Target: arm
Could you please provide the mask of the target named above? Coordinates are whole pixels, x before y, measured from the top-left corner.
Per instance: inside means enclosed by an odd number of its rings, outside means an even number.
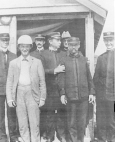
[[[44,67],[45,73],[46,74],[53,74],[53,75],[57,74],[61,72],[64,72],[65,71],[65,67],[64,66],[60,64],[56,67],[50,68],[51,67],[47,68],[47,65],[48,61],[47,60],[49,59],[42,56],[42,62]]]
[[[93,81],[90,71],[88,63],[86,63],[87,76],[88,82],[89,93],[90,95],[94,95],[95,93]]]
[[[86,63],[87,77],[88,82],[89,94],[89,103],[94,103],[95,101],[94,93],[95,95],[95,93],[93,81],[90,71],[88,63]]]
[[[96,66],[94,75],[93,79],[95,87],[97,87],[98,84],[100,79],[100,75],[101,63],[100,57],[98,57]]]
[[[45,101],[46,97],[46,87],[45,78],[45,74],[43,66],[41,60],[39,60],[38,71],[38,72],[40,83],[39,87],[40,85],[40,90],[41,94],[40,99],[41,100]]]
[[[15,102],[15,101],[12,96],[13,83],[14,79],[14,73],[13,75],[14,71],[13,73],[14,70],[12,62],[10,62],[9,67],[7,79],[6,88],[6,94],[7,102],[9,106],[10,107],[14,107],[16,105]]]
[[[59,73],[58,76],[58,83],[59,93],[61,97],[61,101],[63,105],[64,103],[66,106],[67,103],[67,99],[65,91],[65,72],[61,72],[63,73]],[[63,60],[61,64],[63,64],[65,67],[65,65]]]

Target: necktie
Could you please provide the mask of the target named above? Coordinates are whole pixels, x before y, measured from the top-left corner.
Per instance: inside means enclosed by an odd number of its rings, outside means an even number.
[[[27,61],[28,63],[28,60],[26,58],[21,61]]]
[[[4,64],[5,70],[7,66],[7,57],[8,51],[4,52],[3,51],[3,56]]]

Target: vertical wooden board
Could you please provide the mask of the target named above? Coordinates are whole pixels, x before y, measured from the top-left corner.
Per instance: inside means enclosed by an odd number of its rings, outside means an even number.
[[[93,77],[94,71],[94,20],[92,16],[91,15],[90,13],[86,18],[85,21],[85,33],[86,47],[86,57],[88,58],[90,65],[90,70]]]
[[[12,20],[9,27],[10,39],[10,51],[16,54],[17,50],[17,19],[15,15],[14,17],[13,15]]]

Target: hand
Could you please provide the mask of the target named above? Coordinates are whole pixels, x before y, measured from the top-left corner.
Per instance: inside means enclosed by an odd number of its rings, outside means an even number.
[[[93,95],[89,95],[89,103],[92,103],[92,105],[95,101],[95,97]]]
[[[14,101],[12,101],[8,103],[8,106],[11,107],[16,107],[16,102]]]
[[[45,101],[44,100],[40,100],[39,105],[39,107],[42,107],[45,103]]]
[[[67,104],[67,99],[65,95],[62,95],[61,98],[61,103],[65,105]]]
[[[54,74],[60,73],[61,72],[65,72],[65,67],[66,66],[62,65],[59,64],[54,70]]]

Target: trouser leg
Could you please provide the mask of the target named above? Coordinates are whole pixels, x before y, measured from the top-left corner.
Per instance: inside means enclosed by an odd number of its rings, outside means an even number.
[[[25,102],[25,91],[18,88],[17,93],[17,107],[16,108],[18,120],[19,125],[19,129],[21,137],[22,138],[24,142],[30,142],[30,134],[29,130],[28,119],[27,108]]]
[[[96,116],[97,130],[97,137],[99,141],[104,142],[106,141],[106,102],[104,100],[96,99]]]
[[[66,141],[71,142],[84,142],[84,138],[85,132],[86,124],[88,109],[88,100],[82,101],[83,100],[78,101],[80,100],[76,101],[72,101],[68,102],[67,107],[67,113],[68,129],[68,135],[67,139],[69,139]]]
[[[46,120],[47,118],[46,123],[47,123],[46,127],[47,135],[47,139],[50,139],[52,142],[54,140],[55,134],[55,128],[56,116],[55,118],[56,114],[55,116],[55,110],[48,110],[47,115],[47,116]]]
[[[44,138],[45,140],[46,138],[46,122],[47,112],[47,108],[44,106],[40,108],[40,136]]]
[[[40,122],[39,124],[40,120],[40,112],[38,104],[36,103],[32,95],[31,90],[27,90],[29,91],[26,93],[26,102],[27,110],[29,121],[30,130],[31,138],[31,142],[40,142],[40,133],[39,128]]]
[[[18,125],[16,112],[16,108],[10,108],[7,104],[7,112],[8,122],[9,134],[10,138],[10,142],[14,142],[18,139],[19,135]]]
[[[115,140],[115,122],[114,109],[114,101],[108,101],[107,99],[106,104],[106,119],[107,119],[106,123],[107,127],[106,130],[107,135],[106,133],[107,137],[108,142],[109,141],[113,141],[114,142]]]
[[[7,142],[7,138],[5,126],[5,102],[6,96],[0,96],[0,142]]]
[[[77,102],[76,110],[77,112],[77,124],[78,138],[79,142],[84,142],[85,129],[86,127],[87,121],[88,107],[88,100],[81,100]]]
[[[60,104],[60,108],[57,110],[56,117],[56,126],[57,138],[63,142],[67,141],[66,140],[66,136],[67,124],[67,118],[65,117],[67,117],[66,113],[66,109],[65,106]]]
[[[77,129],[77,125],[76,121],[77,123],[76,118],[76,102],[68,102],[67,105],[67,119],[68,129],[67,138],[67,142],[77,142],[77,136],[78,134]]]
[[[55,97],[49,96],[47,96],[46,102],[44,108],[45,106],[46,115],[45,113],[44,126],[45,132],[43,133],[46,133],[46,139],[50,139],[52,142],[54,140],[55,134],[56,121],[55,108],[54,103],[55,105],[54,101],[55,103]]]

